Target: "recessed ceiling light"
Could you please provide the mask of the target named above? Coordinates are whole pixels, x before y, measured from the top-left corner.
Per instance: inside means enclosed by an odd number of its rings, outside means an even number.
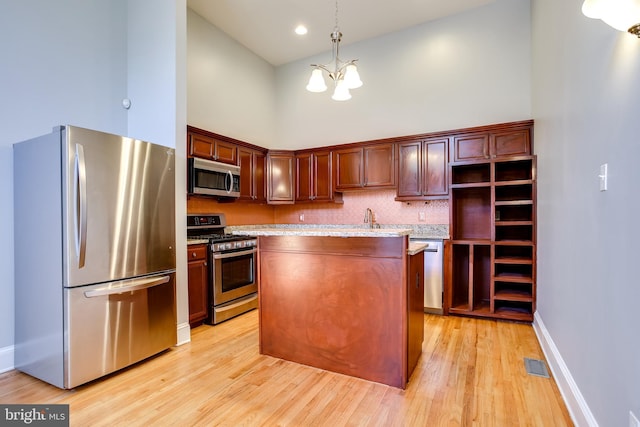
[[[295,33],[299,35],[303,35],[307,34],[308,30],[307,29],[304,25],[298,25],[295,29]]]

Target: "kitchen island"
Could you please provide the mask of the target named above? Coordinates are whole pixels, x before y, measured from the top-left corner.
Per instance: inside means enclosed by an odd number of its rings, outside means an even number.
[[[409,229],[278,229],[260,228],[233,232],[258,237],[258,249],[260,353],[401,388],[405,387],[421,353],[423,334],[423,307],[422,252],[420,247],[412,247],[409,254]]]

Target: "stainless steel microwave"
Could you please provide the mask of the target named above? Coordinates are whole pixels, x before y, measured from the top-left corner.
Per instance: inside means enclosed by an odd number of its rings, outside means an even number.
[[[188,158],[188,192],[191,194],[196,194],[229,197],[236,198],[240,196],[240,167],[233,165],[197,158]]]

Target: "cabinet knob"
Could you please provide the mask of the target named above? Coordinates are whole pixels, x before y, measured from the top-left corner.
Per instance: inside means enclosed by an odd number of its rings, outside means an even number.
[[[192,254],[192,258],[193,256],[194,258],[198,256],[197,255],[196,252],[193,252]]]

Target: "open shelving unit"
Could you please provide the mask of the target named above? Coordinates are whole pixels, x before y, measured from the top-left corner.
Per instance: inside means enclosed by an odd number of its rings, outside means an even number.
[[[497,318],[531,322],[535,311],[536,229],[536,156],[499,157],[473,162],[455,162],[450,164],[451,232],[449,302],[448,313],[473,316]]]

